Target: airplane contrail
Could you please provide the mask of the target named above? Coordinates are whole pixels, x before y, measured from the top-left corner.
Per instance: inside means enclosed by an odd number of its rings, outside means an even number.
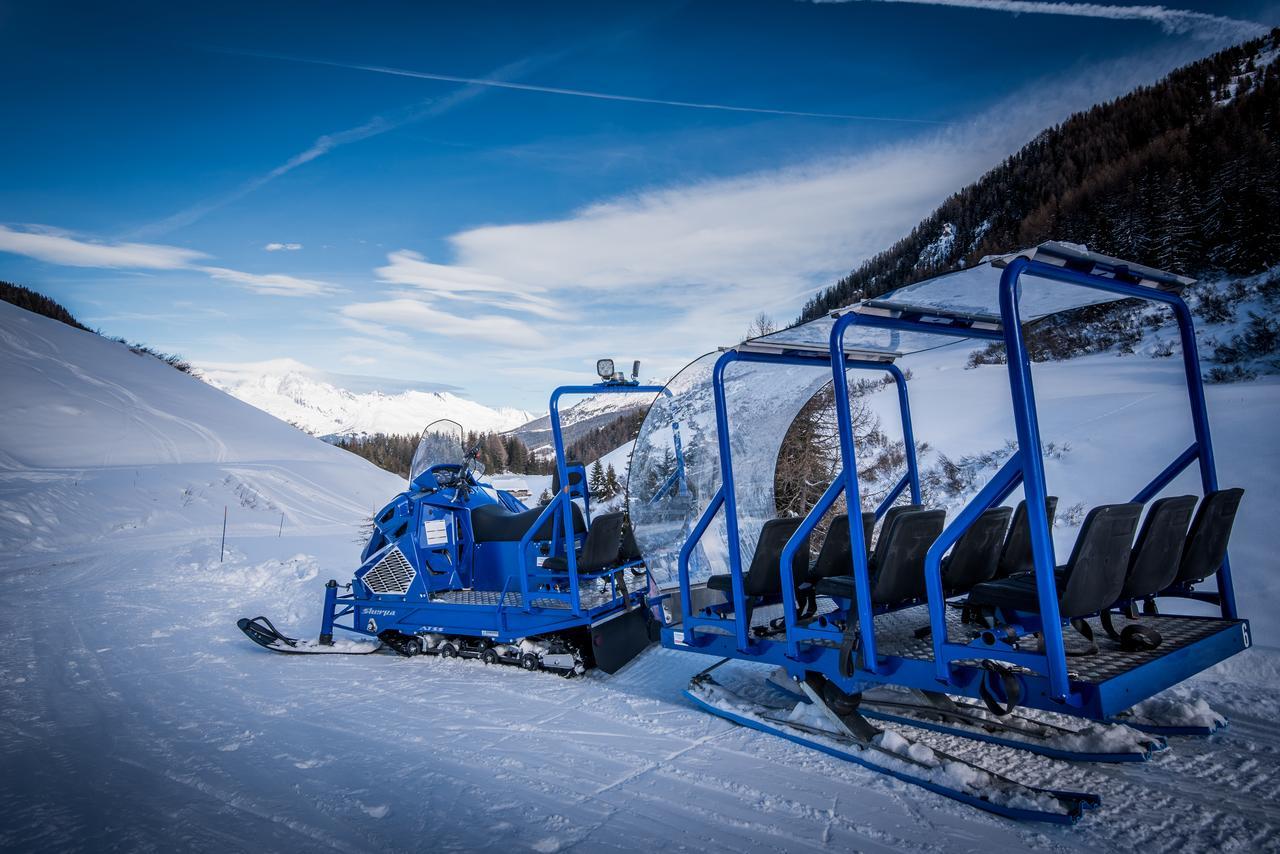
[[[622,102],[743,113],[841,120],[887,122],[933,125],[948,124],[937,120],[877,115],[813,112],[653,98],[579,89],[545,86],[487,78],[474,78],[382,66],[339,62],[257,52],[237,51],[247,55],[317,65],[378,73],[396,76],[528,92]]]

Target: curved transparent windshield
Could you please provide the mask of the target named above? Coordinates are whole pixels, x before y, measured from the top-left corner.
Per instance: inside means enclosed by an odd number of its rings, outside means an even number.
[[[464,429],[456,422],[445,420],[430,423],[422,433],[411,463],[409,481],[414,481],[424,472],[437,465],[446,464],[461,465],[464,457]]]

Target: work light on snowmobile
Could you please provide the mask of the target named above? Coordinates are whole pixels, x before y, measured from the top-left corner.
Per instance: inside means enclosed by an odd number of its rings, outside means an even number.
[[[607,380],[612,379],[615,373],[615,367],[613,359],[598,359],[596,365],[597,375],[603,380]]]

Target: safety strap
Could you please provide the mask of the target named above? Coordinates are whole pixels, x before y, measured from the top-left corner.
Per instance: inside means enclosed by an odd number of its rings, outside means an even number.
[[[1065,651],[1067,657],[1082,657],[1094,655],[1098,652],[1098,648],[1092,628],[1083,618],[1071,618],[1070,625],[1089,642],[1088,648],[1082,651]]]
[[[852,677],[857,668],[855,656],[859,651],[861,646],[861,637],[857,620],[850,619],[846,624],[843,634],[843,638],[838,658],[840,675],[844,678],[848,679]]]
[[[1154,628],[1137,623],[1126,626],[1123,630],[1117,631],[1114,625],[1112,617],[1109,611],[1103,611],[1100,616],[1103,627],[1109,637],[1118,642],[1124,651],[1132,652],[1156,650],[1162,643],[1164,637]]]
[[[1001,717],[1008,715],[1019,705],[1022,697],[1022,684],[1010,669],[992,660],[983,660],[982,665],[984,672],[979,682],[979,696],[992,714]],[[996,682],[1004,699],[1003,703],[994,689]]]

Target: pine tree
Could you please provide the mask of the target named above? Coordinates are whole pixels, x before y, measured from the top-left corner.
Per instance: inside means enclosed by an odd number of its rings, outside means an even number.
[[[592,495],[601,498],[607,498],[606,492],[605,473],[598,458],[591,468],[589,480],[589,490]]]
[[[605,476],[605,487],[608,493],[606,497],[611,498],[619,494],[622,490],[622,488],[613,465],[610,463],[607,468]]]

